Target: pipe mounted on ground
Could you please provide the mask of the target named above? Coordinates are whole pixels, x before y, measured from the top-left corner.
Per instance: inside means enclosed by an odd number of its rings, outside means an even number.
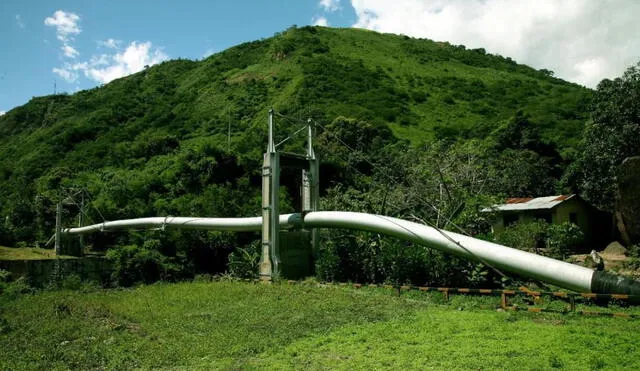
[[[488,263],[495,268],[576,291],[606,294],[621,294],[640,295],[640,282],[603,272],[594,271],[588,268],[519,250],[490,242],[400,219],[386,216],[352,212],[330,211],[320,211],[303,214],[289,214],[280,216],[280,228],[336,228],[351,229],[384,234],[459,256],[466,259]],[[262,227],[262,217],[235,218],[162,217],[153,217],[106,222],[83,227],[64,229],[63,234],[79,234],[122,229],[164,227],[229,231],[259,231]]]

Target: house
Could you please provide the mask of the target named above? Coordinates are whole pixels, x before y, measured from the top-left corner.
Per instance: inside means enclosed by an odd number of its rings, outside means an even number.
[[[496,212],[497,214],[492,225],[492,229],[494,233],[499,233],[506,227],[515,223],[522,223],[531,222],[537,220],[543,220],[548,223],[559,224],[570,222],[578,226],[584,234],[586,242],[591,241],[592,233],[592,209],[586,202],[576,195],[560,195],[556,196],[552,196],[532,198],[508,198],[504,204],[495,205],[491,208],[482,209],[483,212]]]

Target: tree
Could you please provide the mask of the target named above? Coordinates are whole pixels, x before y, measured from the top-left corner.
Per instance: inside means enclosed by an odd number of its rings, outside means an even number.
[[[496,154],[494,164],[496,172],[491,191],[495,193],[502,193],[512,197],[525,197],[546,196],[555,192],[556,180],[562,175],[562,158],[556,149],[553,143],[545,143],[542,139],[538,129],[530,120],[529,116],[521,111],[517,111],[515,115],[504,125],[494,132]]]
[[[616,170],[625,158],[640,154],[640,92],[640,62],[627,70],[622,77],[611,80],[606,79],[599,83],[593,99],[591,110],[591,120],[587,123],[583,137],[583,150],[576,165],[578,187],[581,191],[583,197],[599,208],[608,211],[612,211],[614,207],[616,176]]]

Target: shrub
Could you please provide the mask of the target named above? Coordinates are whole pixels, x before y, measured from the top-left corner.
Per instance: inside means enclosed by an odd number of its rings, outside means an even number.
[[[173,281],[185,277],[184,266],[176,262],[177,258],[170,258],[163,255],[158,251],[135,245],[118,247],[108,251],[106,256],[113,263],[112,281],[115,285],[122,286],[130,286],[137,283],[152,283],[159,280]]]
[[[236,248],[229,256],[228,268],[231,275],[238,278],[257,278],[259,271],[260,247],[260,241],[255,241],[244,248]]]
[[[10,281],[11,277],[11,272],[10,272],[6,270],[0,269],[0,283],[5,283]]]
[[[517,223],[506,228],[500,233],[496,234],[496,242],[509,247],[531,252],[539,252],[540,248],[544,247],[548,225],[548,224],[543,221],[538,220],[538,221],[526,223]]]
[[[547,249],[546,251],[548,256],[558,259],[566,259],[570,254],[573,251],[584,242],[584,235],[578,226],[574,224],[565,222],[565,223],[557,225],[549,225],[547,229],[546,242]]]
[[[522,223],[517,223],[508,227],[503,231],[496,235],[496,242],[511,247],[526,251],[538,253],[542,253],[544,247],[544,254],[556,259],[566,259],[576,248],[582,244],[584,240],[584,236],[579,227],[572,223],[554,224],[549,224],[540,220],[534,222]]]
[[[82,288],[83,284],[82,280],[79,275],[75,274],[71,274],[71,275],[64,277],[60,283],[60,287],[63,289],[68,290],[78,290]]]
[[[629,269],[635,270],[640,269],[640,245],[636,244],[637,245],[632,245],[627,247],[627,252],[626,254],[628,258],[623,263],[623,267]]]
[[[20,295],[25,294],[29,294],[35,292],[35,289],[30,286],[26,277],[20,277],[14,281],[10,282],[0,282],[0,295],[6,298],[14,299]]]
[[[396,285],[459,286],[485,287],[494,285],[496,277],[489,269],[483,265],[457,258],[445,253],[392,238],[382,237],[361,232],[326,231],[320,249],[316,263],[316,278],[321,281],[350,281],[364,283],[383,283]]]

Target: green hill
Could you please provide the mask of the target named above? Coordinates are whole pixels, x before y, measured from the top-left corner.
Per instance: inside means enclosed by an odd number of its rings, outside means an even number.
[[[305,119],[310,116],[325,124],[342,115],[380,126],[388,126],[396,136],[417,145],[435,140],[486,138],[522,109],[539,130],[543,141],[557,147],[560,153],[569,157],[579,140],[591,91],[553,77],[551,71],[538,71],[504,57],[487,54],[483,49],[468,50],[463,46],[353,29],[307,27],[290,29],[271,38],[241,44],[201,61],[177,60],[166,62],[97,88],[72,94],[38,97],[0,117],[0,215],[10,217],[0,228],[11,229],[14,241],[46,238],[35,220],[43,220],[45,232],[53,220],[51,202],[60,186],[86,186],[107,219],[148,215],[254,215],[259,209],[259,165],[266,138],[266,114],[270,106],[290,117]],[[297,127],[296,122],[278,120],[278,131],[283,138]],[[228,126],[232,139],[227,142]],[[37,194],[43,201],[34,202]]]

